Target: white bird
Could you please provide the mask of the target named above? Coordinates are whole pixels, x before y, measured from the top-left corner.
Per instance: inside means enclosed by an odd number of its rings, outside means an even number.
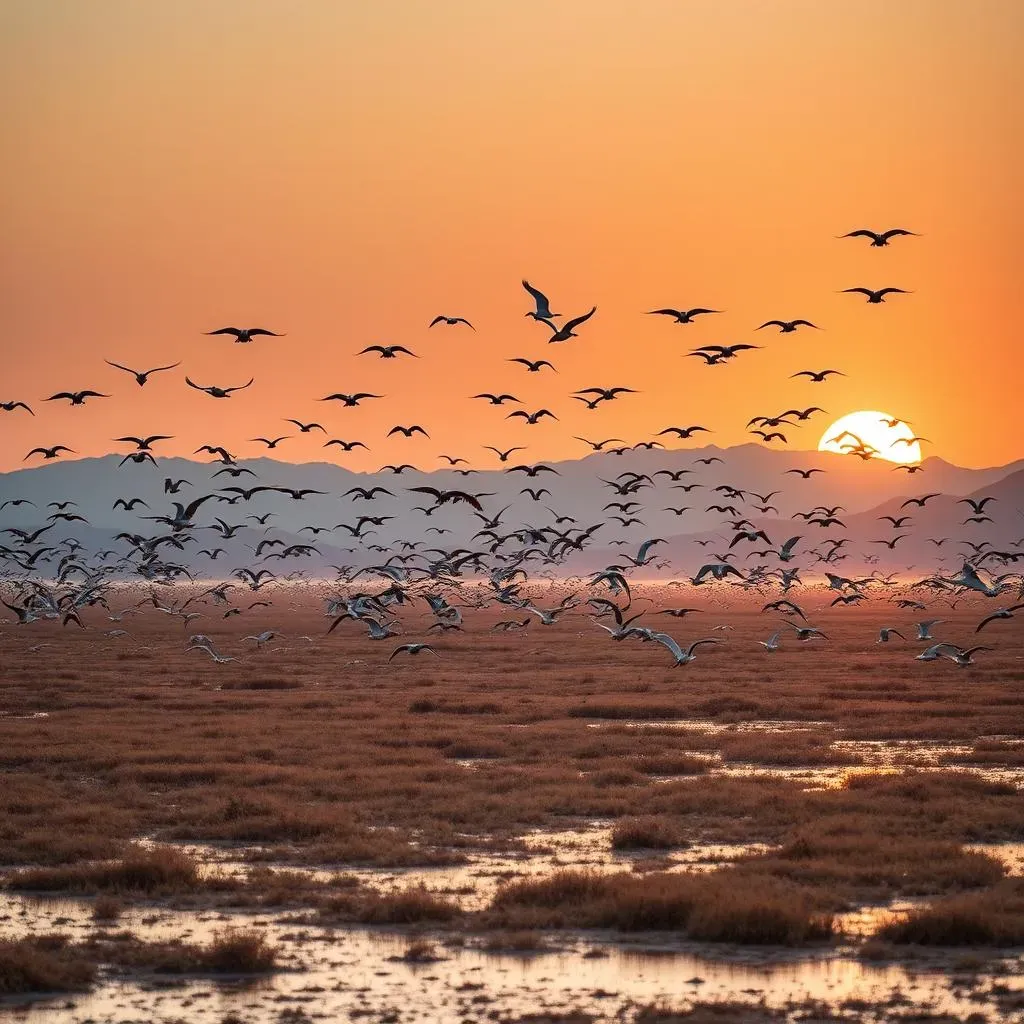
[[[914,624],[918,631],[916,638],[918,640],[930,640],[935,639],[931,633],[931,628],[946,621],[944,620],[934,619],[936,620],[926,620]]]
[[[888,643],[892,635],[898,636],[901,639],[906,640],[905,636],[896,629],[891,627],[882,627],[879,631],[879,635],[876,643]]]
[[[780,638],[781,634],[780,631],[776,631],[766,641],[757,641],[757,643],[764,647],[767,651],[772,652],[777,650],[781,647]]]
[[[238,661],[233,657],[220,655],[213,647],[206,644],[196,644],[187,648],[188,651],[202,651],[210,656],[215,663],[222,664]]]
[[[242,641],[247,640],[255,641],[258,648],[260,648],[269,641],[282,635],[273,630],[266,630],[257,635],[244,637]]]
[[[673,656],[675,665],[677,666],[686,664],[695,660],[695,649],[704,644],[719,644],[724,642],[713,638],[702,638],[692,643],[685,651],[674,638],[664,632],[651,632],[649,635],[651,639],[665,646]]]

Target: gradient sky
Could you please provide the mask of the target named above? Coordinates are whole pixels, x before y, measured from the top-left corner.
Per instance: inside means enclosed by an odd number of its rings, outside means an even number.
[[[28,400],[38,415],[0,413],[0,470],[16,467],[34,444],[66,443],[82,454],[103,454],[120,433],[176,433],[165,454],[189,454],[201,442],[223,443],[241,457],[261,453],[248,437],[289,432],[283,416],[321,420],[333,436],[366,440],[372,454],[328,457],[360,470],[399,460],[433,468],[442,450],[491,466],[479,444],[530,444],[529,459],[585,454],[575,435],[643,440],[668,424],[706,423],[718,445],[744,442],[747,419],[796,405],[824,405],[833,420],[855,409],[878,409],[910,420],[931,453],[968,466],[996,465],[1024,455],[1020,432],[1024,138],[1024,5],[1016,0],[553,0],[416,0],[343,3],[332,0],[0,0],[0,90],[3,132],[2,400]],[[566,314],[599,311],[570,344],[549,347],[518,280],[526,275]],[[466,396],[500,388],[555,411],[562,422],[529,428]],[[700,344],[744,342],[768,347],[710,369],[681,354]],[[267,326],[288,335],[242,347],[201,333],[227,324]],[[628,385],[643,392],[587,412],[567,394],[588,386]],[[688,327],[642,313],[662,305],[709,305],[727,312]],[[882,250],[834,236],[863,226],[921,231]],[[154,378],[144,390],[102,363],[103,357],[142,368],[183,359],[183,369]],[[56,390],[91,387],[116,398],[73,409],[39,401]],[[423,357],[401,364],[352,354],[371,343],[402,343]],[[352,410],[315,400],[333,390],[382,392],[389,399]],[[222,403],[184,388],[183,371],[202,384],[257,384]],[[808,317],[825,330],[785,335],[752,329],[768,318]],[[837,290],[858,285],[913,289],[876,307]],[[298,461],[323,456],[319,434],[283,443],[276,455]],[[513,354],[553,359],[558,376],[531,375],[503,361]],[[796,369],[831,367],[850,374],[821,385],[787,379]],[[418,422],[433,439],[382,439],[390,426]],[[425,326],[437,312],[468,316],[479,330]],[[825,419],[789,436],[793,448],[815,448]]]

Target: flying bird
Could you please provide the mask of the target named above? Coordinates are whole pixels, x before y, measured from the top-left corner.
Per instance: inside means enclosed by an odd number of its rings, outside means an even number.
[[[722,312],[714,309],[699,307],[695,307],[687,310],[669,308],[665,308],[647,311],[647,315],[664,315],[672,317],[676,323],[683,324],[695,323],[694,318],[699,315],[717,313]]]
[[[792,333],[796,331],[798,327],[803,326],[819,329],[815,324],[805,319],[799,319],[788,321],[773,319],[761,324],[758,330],[771,326],[778,326],[781,333]]]
[[[43,400],[46,401],[53,401],[63,399],[69,400],[71,406],[80,406],[84,404],[86,398],[93,397],[98,397],[107,398],[111,396],[90,390],[84,390],[75,392],[59,392]]]
[[[555,313],[551,311],[550,303],[546,295],[530,285],[526,279],[522,279],[522,285],[535,301],[535,310],[529,312],[524,315],[531,317],[537,320],[549,320],[563,316],[559,313]]]
[[[398,353],[405,354],[417,358],[416,354],[401,345],[374,345],[363,349],[358,354],[379,353],[381,359],[394,359]]]
[[[126,372],[134,377],[137,384],[141,387],[145,385],[152,374],[169,370],[176,368],[181,365],[180,361],[169,365],[156,367],[145,371],[137,371],[128,367],[109,360],[103,360],[110,366]]]
[[[899,236],[916,236],[915,232],[900,228],[894,228],[880,233],[869,229],[861,228],[836,237],[845,238],[865,237],[871,239],[870,245],[875,248],[889,245],[891,238]]]
[[[246,328],[242,329],[234,327],[226,327],[213,331],[204,333],[208,336],[221,335],[234,335],[236,343],[250,343],[255,336],[266,336],[279,337],[284,335],[278,334],[272,331],[261,328]]]
[[[240,386],[223,388],[218,386],[199,386],[193,382],[186,376],[185,380],[187,385],[194,389],[207,393],[214,398],[223,399],[230,398],[233,392],[243,390],[251,386],[255,378],[251,378],[247,384]]]
[[[855,287],[842,290],[845,293],[859,293],[865,295],[868,303],[877,304],[884,302],[887,294],[897,293],[898,294],[909,294],[911,293],[901,288],[893,287],[885,287],[878,290],[874,290],[863,287]]]
[[[432,320],[428,326],[432,327],[440,323],[442,323],[450,326],[454,326],[460,323],[464,324],[475,331],[475,327],[466,319],[462,317],[453,317],[442,315],[438,315]]]
[[[556,343],[568,341],[569,339],[577,336],[574,332],[576,328],[590,319],[595,314],[597,306],[593,306],[590,312],[569,320],[561,327],[557,327],[550,318],[536,317],[539,321],[544,323],[554,332],[549,339],[549,343]]]

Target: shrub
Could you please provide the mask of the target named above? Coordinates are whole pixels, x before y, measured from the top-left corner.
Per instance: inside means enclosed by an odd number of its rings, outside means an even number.
[[[14,995],[34,993],[83,991],[89,988],[95,978],[96,969],[64,936],[51,935],[34,938],[0,941],[0,995]]]

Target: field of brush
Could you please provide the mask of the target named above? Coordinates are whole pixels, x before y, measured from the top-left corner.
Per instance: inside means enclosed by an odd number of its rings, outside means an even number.
[[[119,624],[132,635],[113,638],[101,609],[84,612],[85,630],[49,622],[4,628],[0,641],[0,880],[7,900],[50,927],[52,901],[78,908],[80,931],[40,944],[0,921],[0,993],[89,987],[94,969],[213,971],[220,950],[266,969],[274,957],[249,930],[220,933],[194,948],[166,936],[112,945],[109,930],[135,913],[289,914],[292,922],[341,929],[387,926],[492,950],[536,950],[592,930],[615,942],[657,935],[658,942],[717,950],[788,947],[890,961],[951,946],[987,957],[1024,947],[1024,637],[1017,621],[992,622],[981,636],[994,648],[970,667],[914,660],[924,642],[875,643],[882,624],[912,635],[916,618],[945,617],[935,636],[967,647],[992,603],[978,597],[925,613],[901,611],[884,599],[829,609],[830,594],[803,592],[799,601],[829,639],[802,643],[786,628],[779,652],[757,645],[780,626],[758,601],[639,586],[632,610],[683,641],[709,635],[725,642],[698,648],[696,662],[676,669],[660,644],[611,640],[577,607],[548,628],[536,620],[520,633],[493,632],[496,621],[526,615],[498,606],[465,610],[465,632],[435,633],[423,611],[402,612],[403,641],[430,640],[438,654],[388,659],[398,640],[372,641],[358,622],[342,622],[328,637],[321,593],[314,587],[278,588],[273,605],[227,621],[210,605],[190,627],[150,609]],[[190,632],[202,632],[237,662],[218,664],[185,646]],[[283,634],[260,649],[240,638],[263,628]],[[675,603],[703,608],[682,621],[656,613]],[[535,601],[551,607],[566,591],[555,584]]]

